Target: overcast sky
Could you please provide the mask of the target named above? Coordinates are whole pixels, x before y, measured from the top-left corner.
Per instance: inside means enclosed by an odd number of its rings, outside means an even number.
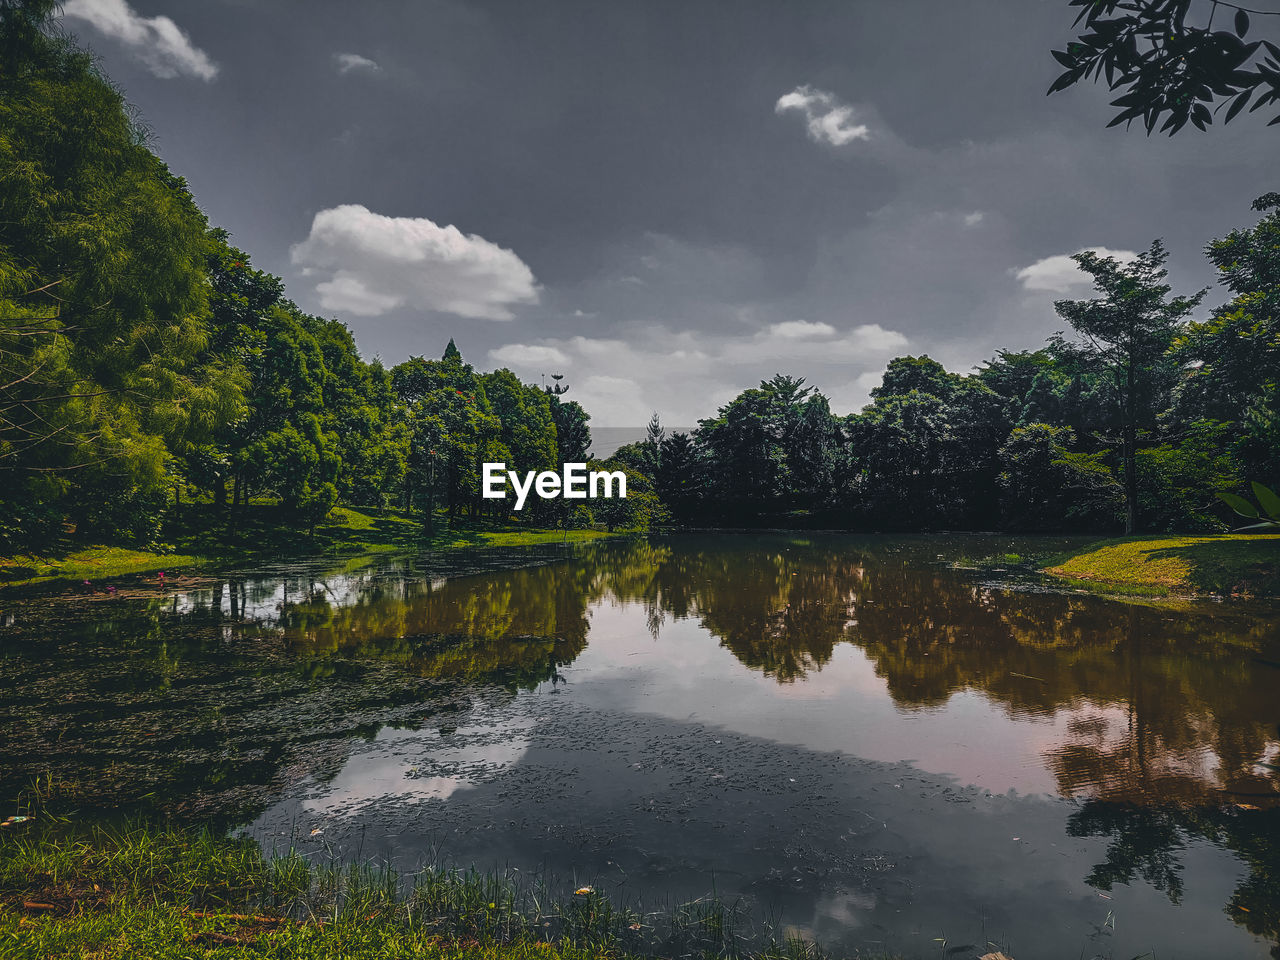
[[[773,0],[476,1],[210,0],[200,4],[135,0],[66,0],[64,25],[95,50],[154,133],[154,148],[190,185],[203,210],[265,269],[282,276],[302,308],[346,321],[365,355],[393,364],[415,354],[438,357],[450,335],[478,369],[507,366],[532,383],[559,372],[599,426],[641,425],[655,409],[668,424],[689,426],[740,391],[779,371],[805,377],[826,392],[838,414],[859,409],[891,356],[926,353],[963,372],[1002,348],[1036,347],[1061,327],[1051,301],[1089,293],[1067,256],[1084,248],[1135,251],[1163,236],[1177,292],[1214,282],[1202,249],[1209,239],[1256,220],[1249,201],[1279,186],[1280,133],[1248,115],[1204,135],[1190,128],[1172,139],[1106,127],[1108,91],[1084,86],[1045,98],[1058,69],[1048,52],[1068,38],[1074,11],[1062,0]]]

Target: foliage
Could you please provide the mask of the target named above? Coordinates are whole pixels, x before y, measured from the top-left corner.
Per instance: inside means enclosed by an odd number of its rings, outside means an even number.
[[[643,531],[666,520],[666,510],[654,490],[652,482],[648,476],[619,458],[615,457],[603,462],[591,461],[587,469],[602,471],[621,471],[626,475],[627,497],[602,498],[591,501],[590,512],[595,521],[603,524],[610,533],[616,530]]]
[[[1270,193],[1254,201],[1252,208],[1266,215],[1252,228],[1236,230],[1208,245],[1208,256],[1220,274],[1220,282],[1232,293],[1232,300],[1215,310],[1208,322],[1190,324],[1175,342],[1175,356],[1188,370],[1175,395],[1175,416],[1179,421],[1212,420],[1231,425],[1231,448],[1245,474],[1280,483],[1280,194]]]
[[[1122,502],[1122,492],[1098,454],[1071,453],[1070,449],[1076,438],[1071,428],[1039,423],[1015,428],[997,454],[1002,470],[998,478],[1001,494],[1001,514],[1006,528],[1031,531],[1061,529],[1064,520],[1072,521],[1071,526],[1082,529],[1107,529],[1115,524]]]
[[[0,488],[6,501],[60,500],[73,522],[98,522],[85,508],[99,487],[110,484],[135,492],[138,509],[149,509],[156,491],[165,487],[169,446],[194,441],[239,405],[238,383],[195,361],[211,335],[204,262],[207,246],[204,218],[184,186],[145,145],[145,132],[133,121],[119,93],[98,72],[88,55],[44,27],[52,4],[0,5],[0,278]],[[18,539],[33,539],[36,530],[18,531]],[[140,526],[149,530],[158,518],[151,516]],[[22,508],[8,508],[8,516],[23,516]]]
[[[1168,298],[1171,288],[1165,281],[1167,252],[1159,240],[1128,264],[1087,251],[1072,257],[1092,279],[1100,297],[1086,301],[1057,300],[1055,310],[1085,339],[1080,349],[1085,362],[1104,374],[1113,393],[1120,426],[1119,442],[1125,501],[1125,532],[1133,533],[1138,524],[1137,448],[1140,437],[1154,429],[1158,414],[1169,406],[1177,372],[1170,350],[1185,317],[1196,307],[1207,290],[1188,297]]]
[[[1149,135],[1164,116],[1160,131],[1173,135],[1189,123],[1204,131],[1213,120],[1209,105],[1227,106],[1224,123],[1229,122],[1254,100],[1249,112],[1280,103],[1280,47],[1267,39],[1245,41],[1252,24],[1250,14],[1275,15],[1277,11],[1257,11],[1223,0],[1195,3],[1191,0],[1069,0],[1069,6],[1080,9],[1074,25],[1086,30],[1053,56],[1065,69],[1048,90],[1050,95],[1084,80],[1105,78],[1110,89],[1127,91],[1110,103],[1120,109],[1108,126],[1140,120]],[[1187,22],[1193,6],[1209,14],[1203,26]],[[1229,29],[1212,29],[1219,6],[1230,19]],[[1268,125],[1280,123],[1279,113]]]
[[[1229,429],[1225,424],[1201,421],[1188,426],[1178,438],[1138,451],[1136,461],[1141,514],[1148,529],[1167,531],[1220,531],[1224,529],[1216,498],[1240,483],[1238,464],[1230,452]]]
[[[872,391],[875,402],[862,413],[848,418],[844,428],[849,441],[846,480],[851,484],[846,494],[883,528],[913,528],[945,525],[980,526],[996,519],[990,492],[995,482],[997,450],[1009,431],[1005,399],[979,380],[951,375],[929,358],[906,357],[891,361],[882,386]]]
[[[697,441],[717,468],[707,481],[707,496],[726,517],[740,517],[762,512],[784,511],[828,498],[834,485],[839,432],[826,397],[796,378],[779,375],[743,393],[719,410],[715,418],[700,421]]]
[[[1261,522],[1242,528],[1244,530],[1256,528],[1269,529],[1280,529],[1280,499],[1271,488],[1254,481],[1251,485],[1259,506],[1256,507],[1244,498],[1227,492],[1218,492],[1217,496],[1221,499],[1239,515],[1249,519],[1259,520]]]

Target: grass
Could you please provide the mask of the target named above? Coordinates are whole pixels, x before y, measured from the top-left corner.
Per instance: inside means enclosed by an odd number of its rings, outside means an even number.
[[[1207,594],[1234,596],[1280,596],[1280,537],[1269,534],[1227,534],[1223,535],[1131,537],[1096,543],[1073,555],[1054,558],[1046,564],[1045,571],[1083,587],[1140,596],[1194,595]]]
[[[0,559],[0,583],[11,582],[42,581],[56,579],[96,579],[162,570],[168,567],[192,567],[201,564],[201,558],[182,553],[168,554],[101,545],[55,547],[49,555],[24,554]]]
[[[438,550],[469,546],[512,547],[564,541],[574,542],[608,536],[601,530],[547,530],[457,518],[451,523],[442,513],[430,533],[425,532],[420,518],[394,510],[371,513],[348,507],[338,507],[313,530],[300,529],[296,521],[277,504],[255,503],[234,513],[216,511],[210,504],[189,504],[177,509],[164,534],[170,549],[146,551],[113,546],[75,543],[71,538],[51,546],[47,552],[0,558],[0,584],[57,580],[95,580],[149,572],[221,567],[297,557],[323,555],[356,559],[393,551]]]
[[[1023,566],[1031,562],[1031,558],[1015,553],[1003,553],[982,557],[973,557],[962,555],[951,562],[950,566],[961,569],[996,570],[1011,567]]]
[[[520,884],[507,875],[429,869],[409,879],[369,865],[317,865],[292,852],[268,857],[254,843],[218,837],[210,833],[139,825],[80,828],[37,814],[27,822],[0,829],[0,954],[19,960],[52,957],[198,957],[385,958],[398,957],[542,960],[591,960],[661,955],[794,960],[819,956],[811,945],[796,941],[779,942],[750,930],[738,911],[713,899],[650,913],[617,905],[587,886],[557,898],[544,889]]]

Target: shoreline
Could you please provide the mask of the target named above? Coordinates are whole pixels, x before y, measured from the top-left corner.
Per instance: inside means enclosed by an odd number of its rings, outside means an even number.
[[[1142,535],[1097,541],[1074,553],[1051,557],[1039,568],[1041,572],[1067,585],[1094,592],[1133,596],[1241,599],[1266,599],[1280,597],[1280,538],[1273,534]]]
[[[451,524],[442,517],[432,533],[424,531],[421,520],[398,511],[371,512],[340,506],[310,535],[299,533],[294,520],[274,505],[254,504],[245,514],[232,517],[204,505],[184,506],[163,547],[152,549],[65,542],[45,556],[26,553],[0,558],[0,590],[33,584],[104,580],[161,572],[167,581],[182,576],[210,574],[238,566],[323,556],[358,563],[386,553],[414,550],[449,550],[467,547],[510,547],[595,540],[618,535],[595,529],[552,529],[458,519]]]
[[[206,830],[184,830],[138,823],[119,828],[74,828],[37,809],[30,819],[5,828],[0,846],[0,940],[9,943],[17,959],[79,952],[100,957],[151,956],[261,956],[263,951],[300,958],[383,958],[575,960],[622,959],[694,951],[703,956],[796,960],[821,956],[812,944],[774,939],[770,933],[748,929],[733,907],[712,899],[645,913],[614,902],[589,885],[558,895],[516,884],[508,874],[425,869],[407,886],[392,870],[367,862],[319,865],[293,851],[267,856],[251,841],[219,837]]]

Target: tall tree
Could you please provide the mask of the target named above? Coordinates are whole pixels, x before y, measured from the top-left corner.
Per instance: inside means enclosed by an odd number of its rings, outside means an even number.
[[[208,247],[205,219],[185,187],[146,146],[146,133],[134,122],[119,92],[100,75],[90,56],[52,28],[53,3],[0,2],[0,323],[0,483],[5,501],[65,502],[82,526],[145,534],[163,506],[170,451],[233,413],[241,383],[196,360],[211,334],[204,262]]]
[[[1177,345],[1178,356],[1192,368],[1177,393],[1177,415],[1182,422],[1216,421],[1230,426],[1235,449],[1248,476],[1270,484],[1280,482],[1280,193],[1270,193],[1254,201],[1252,208],[1265,214],[1254,227],[1234,231],[1210,243],[1207,253],[1233,297],[1205,323],[1192,323]]]
[[[496,452],[491,445],[500,443],[501,423],[493,412],[480,376],[465,362],[451,341],[440,361],[428,361],[416,356],[392,369],[392,380],[401,402],[407,406],[412,433],[409,484],[429,526],[436,503],[443,499],[451,519],[465,506],[477,511],[480,500],[481,463],[489,459],[500,459],[509,454]]]
[[[700,421],[697,441],[716,465],[713,494],[727,512],[748,517],[827,503],[834,482],[835,456],[839,440],[837,423],[831,415],[827,398],[801,379],[778,374],[720,408],[715,418]]]
[[[1136,455],[1140,433],[1155,430],[1157,417],[1168,405],[1179,368],[1170,355],[1170,347],[1182,328],[1183,321],[1202,300],[1207,289],[1188,297],[1169,298],[1171,287],[1165,282],[1167,253],[1159,239],[1129,264],[1088,251],[1072,257],[1083,271],[1091,276],[1100,297],[1088,301],[1057,300],[1054,308],[1084,339],[1083,354],[1109,377],[1120,426],[1121,470],[1125,496],[1125,533],[1134,533],[1138,525],[1138,485]]]
[[[590,416],[576,401],[562,401],[559,395],[565,391],[553,392],[548,389],[551,413],[556,427],[557,435],[558,455],[561,462],[585,462],[590,455],[591,435],[589,426]]]

